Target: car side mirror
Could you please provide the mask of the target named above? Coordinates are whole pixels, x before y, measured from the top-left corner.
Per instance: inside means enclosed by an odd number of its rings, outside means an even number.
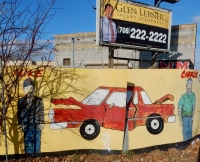
[[[114,104],[115,103],[110,104],[109,108],[111,108],[115,105]]]

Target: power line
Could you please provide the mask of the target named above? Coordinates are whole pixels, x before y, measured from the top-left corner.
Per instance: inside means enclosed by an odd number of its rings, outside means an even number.
[[[93,8],[93,10],[96,10],[96,6],[95,8],[94,6],[91,2],[90,0],[87,1],[91,4],[91,5]]]

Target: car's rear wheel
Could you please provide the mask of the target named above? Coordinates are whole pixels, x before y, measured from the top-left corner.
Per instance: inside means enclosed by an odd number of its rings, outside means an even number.
[[[99,135],[100,131],[100,126],[98,122],[96,121],[86,121],[81,125],[80,129],[80,133],[83,138],[87,140],[92,140],[94,139]]]
[[[149,132],[150,133],[156,135],[154,134],[158,134],[161,133],[164,127],[164,123],[162,118],[158,115],[157,114],[153,114],[149,116],[146,122],[146,127]]]

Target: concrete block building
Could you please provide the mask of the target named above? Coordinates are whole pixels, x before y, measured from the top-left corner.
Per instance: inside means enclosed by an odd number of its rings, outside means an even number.
[[[186,24],[182,25],[172,26],[171,33],[170,53],[154,53],[154,54],[150,51],[140,51],[133,49],[124,49],[119,47],[114,49],[114,56],[109,59],[110,54],[108,46],[102,46],[96,45],[96,32],[83,33],[71,34],[54,35],[55,55],[55,66],[64,67],[87,68],[112,68],[120,69],[125,68],[141,69],[154,68],[172,68],[193,69],[194,67],[195,56],[196,38],[196,24]],[[112,67],[109,65],[111,59],[113,62]],[[74,43],[73,44],[72,39],[75,39]]]

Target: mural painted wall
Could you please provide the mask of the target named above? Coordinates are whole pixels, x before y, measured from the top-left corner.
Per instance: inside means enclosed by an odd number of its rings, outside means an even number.
[[[112,151],[121,151],[127,143],[127,149],[132,150],[151,146],[175,143],[191,139],[193,137],[200,134],[199,121],[199,103],[198,99],[200,95],[198,90],[200,87],[199,71],[185,69],[174,70],[170,69],[160,70],[134,70],[128,69],[124,70],[106,69],[73,69],[47,68],[42,67],[38,70],[30,69],[23,71],[14,70],[13,75],[20,75],[22,78],[17,88],[18,96],[8,111],[7,122],[8,150],[9,154],[21,154],[44,153],[75,150],[103,150],[108,153]],[[1,136],[0,151],[0,155],[4,155],[4,148],[3,139]]]
[[[152,105],[153,107],[157,107],[156,103],[157,99],[168,94],[173,95],[173,100],[167,100],[160,105],[173,104],[174,110],[175,120],[174,122],[174,117],[168,117],[164,114],[161,114],[162,111],[160,110],[155,114],[161,118],[154,119],[156,118],[149,119],[151,122],[152,129],[156,129],[163,126],[163,130],[158,134],[153,136],[145,131],[148,125],[146,127],[138,127],[133,131],[129,131],[129,149],[133,149],[146,147],[154,145],[159,145],[163,144],[180,142],[185,140],[184,137],[185,132],[192,132],[192,137],[199,134],[199,109],[198,105],[199,103],[198,99],[199,97],[198,90],[200,85],[199,80],[199,71],[191,70],[154,70],[150,71],[146,70],[141,71],[143,72],[138,71],[130,72],[128,76],[129,76],[129,80],[134,80],[135,85],[140,84],[144,88],[148,95],[151,101],[148,106]],[[185,117],[191,118],[188,121],[188,125],[182,122],[181,123],[181,118],[183,121]],[[183,131],[187,126],[191,129]],[[187,96],[186,99],[181,99],[183,96]],[[190,90],[187,89],[189,85]],[[187,81],[191,79],[191,82]],[[171,108],[168,105],[167,108]],[[145,97],[142,98],[145,100]],[[190,84],[187,83],[190,82]]]

